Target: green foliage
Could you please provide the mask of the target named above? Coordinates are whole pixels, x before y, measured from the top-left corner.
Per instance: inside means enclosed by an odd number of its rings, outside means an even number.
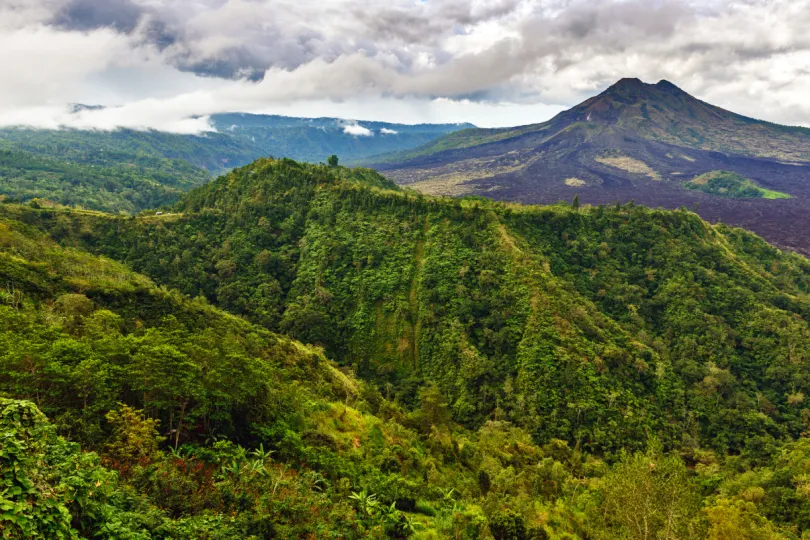
[[[34,537],[67,538],[76,537],[76,533],[70,526],[71,517],[62,501],[51,493],[52,489],[47,480],[48,472],[45,458],[48,430],[44,416],[30,403],[14,401],[0,398],[0,473],[3,489],[0,493],[0,521],[4,537]]]
[[[770,199],[783,198],[792,198],[787,194],[761,188],[753,181],[733,172],[725,171],[713,171],[699,176],[684,184],[685,188],[697,190],[713,195],[736,198],[766,198]]]
[[[208,180],[209,176],[207,172],[183,162],[164,160],[142,165],[126,165],[114,162],[108,163],[100,156],[98,161],[91,158],[78,162],[13,150],[3,150],[0,146],[0,194],[18,201],[28,201],[34,199],[44,199],[60,204],[116,213],[121,212],[133,213],[146,209],[169,204],[175,202],[181,193]]]
[[[328,158],[328,165],[331,167],[337,167],[338,165],[338,156],[334,154]]]
[[[144,418],[142,411],[138,411],[121,403],[118,410],[110,410],[105,416],[111,428],[112,432],[105,446],[106,453],[114,459],[124,463],[145,460],[151,461],[158,453],[158,446],[161,440],[157,428],[159,423],[156,419]]]
[[[489,530],[495,540],[527,540],[527,530],[523,517],[512,511],[505,511],[495,514],[489,521]]]
[[[626,456],[603,480],[603,514],[615,529],[607,537],[640,539],[657,538],[699,538],[705,535],[700,518],[701,499],[682,460],[676,457],[663,456],[657,443],[653,441],[646,453],[638,453],[633,456]]]
[[[100,527],[120,527],[133,538],[325,537],[510,538],[798,538],[810,529],[810,453],[807,434],[810,262],[779,251],[744,231],[706,224],[691,212],[656,211],[633,205],[609,207],[523,207],[478,200],[438,200],[394,188],[373,171],[264,159],[192,192],[167,214],[134,218],[6,204],[0,212],[0,394],[30,401],[50,418],[54,444],[15,454],[13,468],[47,476],[58,487],[72,477],[61,461],[26,462],[53,447],[84,464],[81,487],[106,478],[105,506],[81,503],[65,486],[59,507],[41,506],[84,536],[104,537]],[[55,433],[102,453],[82,452]]]
[[[776,252],[756,237],[703,222],[692,213],[656,211],[632,205],[611,208],[519,207],[483,201],[450,201],[389,189],[368,171],[303,165],[287,160],[264,160],[224,177],[188,195],[169,218],[118,219],[55,212],[42,224],[61,233],[64,240],[127,262],[166,285],[192,296],[203,295],[211,302],[269,328],[317,345],[378,387],[381,394],[414,409],[425,380],[435,383],[455,421],[474,428],[490,417],[512,421],[528,429],[538,440],[562,439],[602,453],[637,448],[652,428],[667,447],[696,443],[724,451],[756,446],[757,452],[804,429],[800,394],[807,394],[803,366],[808,284],[806,260]],[[181,415],[182,399],[175,404],[174,417]]]

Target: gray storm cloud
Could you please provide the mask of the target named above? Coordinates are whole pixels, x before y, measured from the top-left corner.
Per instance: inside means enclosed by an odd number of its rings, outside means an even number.
[[[649,80],[670,79],[704,99],[742,113],[790,124],[810,124],[810,108],[803,97],[810,93],[810,32],[810,0],[739,1],[635,0],[389,0],[385,1],[327,0],[317,3],[281,0],[0,0],[0,67],[7,75],[0,83],[0,124],[25,123],[47,127],[62,125],[110,129],[116,126],[194,131],[204,128],[204,115],[231,110],[253,110],[305,100],[363,101],[372,98],[443,104],[447,98],[463,103],[568,106],[627,75]],[[68,102],[104,103],[113,107],[72,114],[62,106]],[[491,120],[470,118],[482,124],[499,124],[494,107]]]

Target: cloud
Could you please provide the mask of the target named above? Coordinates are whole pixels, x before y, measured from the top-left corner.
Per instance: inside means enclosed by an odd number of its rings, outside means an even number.
[[[396,130],[391,129],[387,128],[381,128],[380,131],[381,134],[387,134],[394,135],[398,134],[398,131]]]
[[[143,14],[142,8],[130,0],[72,0],[62,5],[56,13],[51,22],[56,26],[63,29],[84,31],[108,27],[123,32],[131,32],[136,28]]]
[[[526,121],[544,120],[528,114],[570,106],[628,75],[654,82],[664,77],[705,100],[738,112],[784,123],[810,125],[810,32],[810,0],[655,0],[446,0],[440,1],[386,0],[326,0],[316,3],[287,0],[0,0],[0,122],[24,119],[30,124],[104,127],[119,125],[181,129],[203,128],[205,116],[224,111],[284,110],[297,104],[333,102],[335,110],[362,110],[363,104],[386,99],[389,116],[406,109],[413,119],[458,120],[458,111],[469,110],[469,120],[482,125],[503,125],[524,108]],[[63,105],[72,102],[107,104],[105,110],[66,114]]]
[[[343,127],[343,133],[348,134],[354,136],[365,136],[363,137],[373,136],[373,132],[369,129],[362,126],[358,124],[350,124]]]

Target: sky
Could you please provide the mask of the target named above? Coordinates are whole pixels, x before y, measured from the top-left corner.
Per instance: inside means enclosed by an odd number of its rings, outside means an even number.
[[[485,128],[541,122],[595,94],[625,76],[651,82],[666,79],[699,98],[741,114],[789,125],[810,125],[810,0],[291,0],[0,0],[0,124],[50,128],[114,129],[120,127],[194,133],[211,129],[207,116],[220,112],[258,112],[296,116],[325,116],[409,123],[469,121]],[[105,106],[100,109],[75,108],[76,103]]]

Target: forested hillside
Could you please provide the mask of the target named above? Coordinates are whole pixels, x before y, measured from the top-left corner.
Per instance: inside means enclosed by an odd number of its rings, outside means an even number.
[[[114,213],[123,212],[132,213],[176,202],[180,194],[211,179],[209,168],[218,174],[228,167],[247,163],[256,157],[257,152],[244,149],[229,139],[213,134],[209,137],[190,137],[154,132],[140,132],[124,130],[109,132],[62,130],[57,131],[0,129],[0,195],[20,202],[38,198],[61,204]],[[238,156],[234,161],[223,160],[224,156]]]
[[[182,193],[210,179],[206,172],[184,163],[165,160],[155,167],[139,165],[134,162],[128,165],[98,165],[61,160],[18,151],[0,150],[0,195],[16,201],[26,201],[40,199],[60,204],[115,213],[122,212],[131,213],[174,203]]]
[[[473,128],[473,124],[400,124],[384,122],[345,120],[337,118],[300,118],[284,116],[240,113],[213,114],[211,121],[218,131],[248,145],[262,148],[263,154],[315,163],[323,162],[328,155],[337,154],[347,162],[356,162],[362,159],[386,153],[411,149],[430,142],[448,133],[463,129]]]
[[[34,427],[14,428],[10,436],[27,444],[28,429],[51,429],[101,454],[100,474],[116,474],[120,492],[107,503],[125,526],[162,538],[229,536],[279,537],[564,538],[801,538],[810,528],[808,410],[810,335],[810,262],[779,251],[748,232],[704,222],[693,212],[652,210],[634,205],[526,207],[477,199],[438,199],[399,189],[373,171],[298,164],[290,160],[260,160],[193,191],[165,214],[128,217],[0,204],[0,277],[10,285],[4,295],[0,390],[9,398],[32,400],[52,420],[52,429],[24,402]],[[72,494],[59,464],[83,455],[73,446],[57,458],[31,453],[25,467]],[[85,517],[67,494],[62,517],[83,534],[104,537],[99,518]],[[150,455],[132,455],[132,439],[146,436]],[[251,321],[228,316],[210,304]]]
[[[507,206],[478,200],[455,201],[425,198],[415,193],[366,187],[365,181],[343,181],[328,168],[265,160],[241,169],[187,195],[171,215],[125,219],[54,215],[51,233],[123,261],[160,282],[193,296],[202,295],[225,309],[309,343],[324,345],[328,354],[395,393],[403,403],[413,403],[417,389],[428,380],[435,381],[449,397],[457,420],[474,427],[496,412],[530,429],[537,438],[559,437],[590,450],[613,451],[642,443],[651,428],[669,445],[687,440],[741,452],[751,440],[778,440],[803,430],[802,407],[787,406],[789,396],[810,390],[800,384],[806,351],[809,265],[804,258],[781,254],[751,234],[705,223],[689,211],[656,211],[636,206],[584,208]],[[726,377],[729,388],[706,386],[705,378]],[[761,414],[765,402],[772,404],[771,414]]]
[[[181,194],[234,167],[241,166],[263,156],[289,157],[319,163],[336,153],[345,162],[386,152],[413,148],[455,130],[472,126],[468,124],[429,124],[407,125],[376,122],[359,122],[330,118],[317,119],[234,113],[212,116],[212,126],[219,131],[192,135],[122,129],[108,131],[66,129],[52,130],[0,128],[0,196],[23,202],[37,198],[61,204],[114,213],[134,213],[175,203]]]

